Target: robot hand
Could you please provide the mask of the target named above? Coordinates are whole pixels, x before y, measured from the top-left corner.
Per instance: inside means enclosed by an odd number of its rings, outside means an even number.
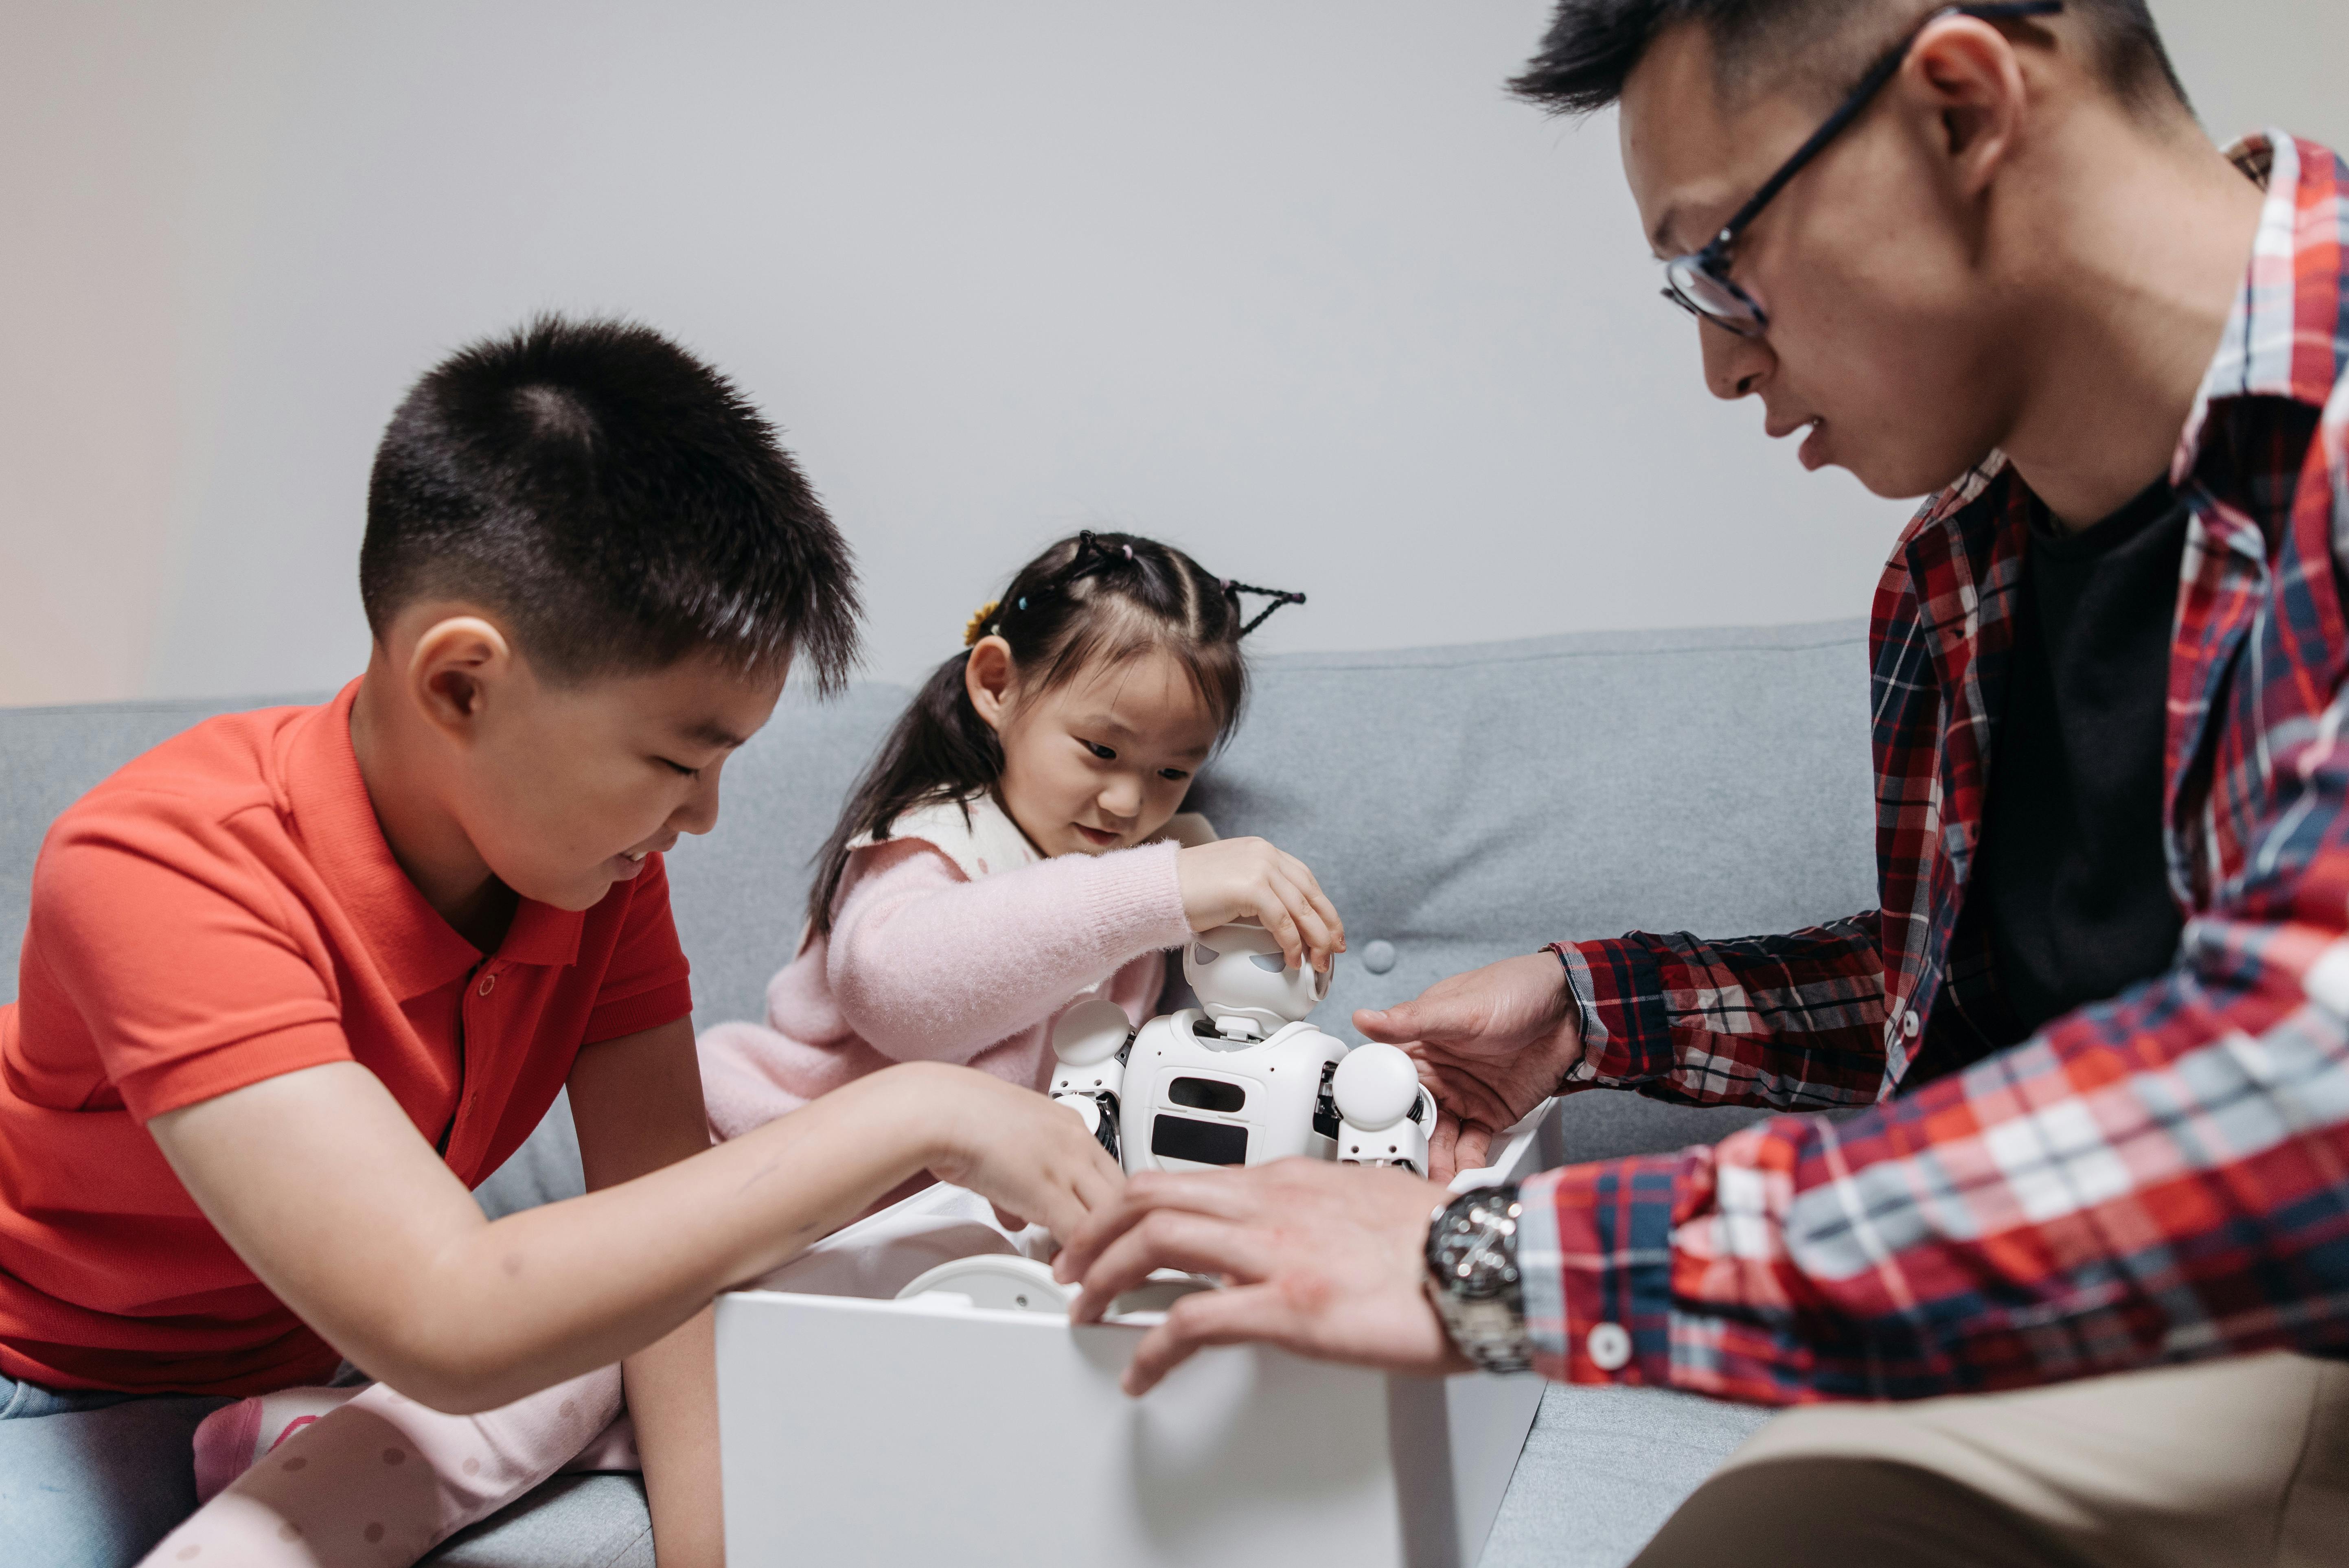
[[[1080,1002],[1066,1010],[1053,1026],[1052,1042],[1058,1062],[1049,1092],[1053,1099],[1079,1115],[1112,1159],[1120,1159],[1120,1107],[1127,1056],[1133,1032],[1123,1009],[1106,999],[1097,997]]]
[[[1397,1047],[1372,1042],[1353,1047],[1337,1066],[1330,1088],[1341,1120],[1337,1156],[1340,1163],[1402,1166],[1423,1177],[1428,1170],[1428,1136],[1436,1118],[1433,1098],[1420,1082],[1413,1059]]]

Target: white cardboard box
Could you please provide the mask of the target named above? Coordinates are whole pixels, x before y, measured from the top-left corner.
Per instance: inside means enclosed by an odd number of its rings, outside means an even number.
[[[1304,1562],[1359,1568],[1472,1568],[1481,1552],[1543,1393],[1535,1377],[1413,1378],[1313,1362],[1259,1346],[1204,1350],[1139,1401],[1123,1395],[1117,1382],[1144,1327],[1133,1322],[1073,1328],[1057,1317],[921,1302],[748,1290],[720,1297],[716,1322],[728,1556],[736,1568],[839,1562],[915,1568],[950,1563],[1019,1563],[1024,1568],[1288,1568]],[[1555,1115],[1546,1110],[1516,1130],[1497,1167],[1515,1176],[1557,1162]]]

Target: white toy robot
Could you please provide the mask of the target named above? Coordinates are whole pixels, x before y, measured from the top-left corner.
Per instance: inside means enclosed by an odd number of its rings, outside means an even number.
[[[1184,973],[1204,1006],[1153,1018],[1135,1032],[1118,1006],[1096,997],[1064,1012],[1052,1032],[1058,1063],[1050,1093],[1081,1117],[1128,1173],[1263,1163],[1296,1155],[1428,1171],[1427,1141],[1436,1110],[1408,1055],[1394,1047],[1372,1043],[1351,1048],[1302,1020],[1328,993],[1329,975],[1286,965],[1277,943],[1260,926],[1226,925],[1195,937],[1184,951]]]

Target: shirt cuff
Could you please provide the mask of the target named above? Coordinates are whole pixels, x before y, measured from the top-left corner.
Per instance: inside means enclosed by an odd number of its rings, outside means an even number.
[[[128,1111],[142,1126],[160,1115],[227,1094],[273,1078],[318,1066],[353,1059],[348,1040],[338,1022],[316,1021],[294,1026],[167,1059],[155,1065],[125,1071],[114,1082]]]
[[[1630,1087],[1669,1077],[1675,1064],[1661,965],[1652,949],[1630,938],[1550,945],[1565,966],[1580,1015],[1583,1052],[1562,1086]]]
[[[581,1042],[585,1046],[636,1034],[691,1016],[692,1003],[689,979],[680,977],[652,989],[601,1003],[589,1015]]]
[[[1520,1188],[1517,1258],[1528,1335],[1537,1371],[1554,1381],[1669,1387],[1671,1366],[1670,1327],[1673,1191],[1681,1161],[1678,1156],[1646,1156],[1561,1168],[1529,1178]]]

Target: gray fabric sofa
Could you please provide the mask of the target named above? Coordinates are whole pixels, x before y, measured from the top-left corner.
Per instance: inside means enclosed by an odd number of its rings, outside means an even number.
[[[1283,655],[1260,660],[1250,717],[1193,797],[1224,832],[1266,835],[1312,864],[1347,918],[1351,946],[1318,1021],[1350,1037],[1350,1010],[1405,999],[1442,975],[1563,937],[1612,934],[1636,927],[1741,933],[1784,930],[1858,911],[1874,903],[1864,627],[1838,623],[1786,628],[1599,634],[1398,653]],[[670,857],[678,923],[694,965],[698,1023],[761,1015],[764,983],[798,933],[809,861],[848,785],[908,693],[873,683],[828,706],[788,698],[772,724],[728,767],[720,826]],[[1550,1389],[1484,1557],[1487,1568],[1619,1564],[1765,1413],[1658,1391]],[[129,758],[210,713],[258,703],[142,703],[0,711],[0,941],[16,945],[31,866],[46,825],[72,799]],[[565,1477],[441,1549],[441,1564],[600,1568],[652,1562],[641,1491],[633,1477]],[[1717,1140],[1753,1114],[1673,1108],[1622,1094],[1587,1094],[1565,1109],[1568,1157],[1593,1158]],[[560,1103],[536,1138],[480,1191],[492,1214],[577,1192],[579,1179],[567,1111]],[[0,973],[0,1001],[15,995],[12,965]]]

